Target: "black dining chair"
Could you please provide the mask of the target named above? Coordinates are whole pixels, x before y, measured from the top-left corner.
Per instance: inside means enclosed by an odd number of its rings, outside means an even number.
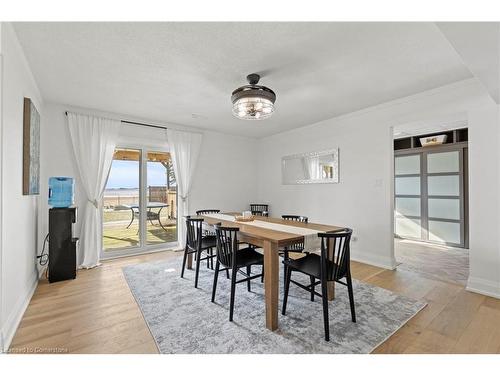
[[[198,215],[213,214],[220,213],[220,210],[218,209],[205,209],[201,210],[197,210],[196,213]]]
[[[263,216],[268,217],[269,215],[269,206],[266,204],[250,204],[250,210],[253,216]]]
[[[350,241],[352,233],[352,229],[346,229],[341,232],[327,233],[317,233],[321,240],[321,256],[311,253],[302,258],[296,260],[292,259],[284,260],[287,270],[283,303],[282,310],[282,314],[285,315],[290,283],[292,283],[322,298],[325,336],[325,340],[329,342],[329,327],[327,282],[336,282],[347,286],[349,298],[352,322],[356,322],[355,308],[351,275],[350,270]],[[320,280],[309,285],[304,285],[292,279],[291,276],[294,271],[299,272]],[[315,285],[321,285],[321,294],[315,291]],[[345,278],[345,282],[340,280]]]
[[[217,283],[219,272],[225,270],[231,270],[230,308],[229,321],[233,321],[233,316],[235,293],[236,284],[247,281],[247,290],[251,292],[251,285],[250,280],[262,277],[264,272],[263,263],[263,255],[257,252],[252,247],[239,248],[238,237],[239,228],[229,227],[223,227],[219,225],[215,225],[217,241],[216,254],[216,263],[213,286],[212,297],[212,302],[214,302],[216,293]],[[262,265],[262,272],[251,276],[251,267],[254,265]],[[236,275],[240,272],[247,277],[237,280]],[[246,274],[239,269],[246,268]]]
[[[196,254],[195,279],[195,289],[198,285],[199,271],[201,260],[207,260],[207,264],[210,259],[215,257],[210,249],[216,248],[216,237],[203,238],[203,224],[204,220],[201,218],[192,218],[188,215],[186,218],[186,242],[181,273],[181,278],[183,277],[187,258],[189,254]],[[202,256],[205,251],[205,257]]]
[[[197,210],[196,213],[197,216],[209,214],[215,214],[220,213],[220,209],[204,209],[200,210]],[[206,239],[212,238],[215,239],[215,231],[205,228],[203,230],[203,237]],[[207,268],[209,268],[214,269],[213,264],[213,252],[212,248],[208,250],[211,257],[207,260]]]
[[[289,245],[283,248],[279,249],[280,256],[283,256],[285,260],[289,260],[289,253],[302,253],[304,249],[304,241],[298,243]],[[296,215],[282,215],[283,220],[300,222],[308,224],[308,217],[304,216]],[[283,268],[283,281],[285,284],[286,278],[286,264]],[[314,301],[314,293],[311,293],[311,300]],[[311,284],[314,282],[314,278],[311,276],[310,280]]]

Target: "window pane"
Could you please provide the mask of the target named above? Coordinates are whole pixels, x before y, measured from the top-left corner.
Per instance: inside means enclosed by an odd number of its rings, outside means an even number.
[[[400,215],[407,216],[421,216],[421,202],[420,198],[396,198],[396,213]]]
[[[460,223],[454,223],[429,220],[429,239],[433,241],[460,244]]]
[[[395,175],[410,174],[420,174],[420,155],[412,155],[410,156],[399,156],[395,158]]]
[[[146,193],[147,199],[146,215],[147,213],[146,232],[146,240],[147,244],[159,244],[177,241],[176,215],[176,183],[171,160],[169,153],[159,152],[148,152],[147,157],[147,189]]]
[[[455,172],[459,172],[459,151],[452,151],[454,152],[430,153],[427,156],[427,167],[428,173],[436,173]]]
[[[458,174],[453,176],[428,176],[428,194],[432,195],[459,196],[460,187]]]
[[[103,203],[103,249],[107,252],[128,247],[135,247],[140,245],[139,236],[140,211],[139,206],[139,169],[141,152],[139,150],[127,149],[116,149],[114,155],[104,194]]]
[[[420,177],[395,177],[395,191],[396,195],[420,195]]]
[[[395,230],[396,234],[402,237],[421,238],[421,223],[420,219],[414,219],[397,217],[395,220]]]
[[[428,199],[428,209],[429,217],[437,218],[448,219],[460,220],[460,199]]]

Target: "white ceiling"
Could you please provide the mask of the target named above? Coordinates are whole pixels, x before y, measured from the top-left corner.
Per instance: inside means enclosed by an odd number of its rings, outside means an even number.
[[[168,122],[256,137],[270,135],[472,77],[455,50],[434,23],[15,23],[14,26],[45,100],[164,122]],[[232,90],[245,83],[245,75],[254,72],[262,74],[261,83],[273,89],[277,93],[276,112],[270,119],[259,121],[242,121],[232,117],[230,97]]]
[[[498,103],[500,103],[500,24],[497,22],[448,22],[437,24],[441,31],[454,47],[472,73],[481,81],[488,91],[491,97]]]

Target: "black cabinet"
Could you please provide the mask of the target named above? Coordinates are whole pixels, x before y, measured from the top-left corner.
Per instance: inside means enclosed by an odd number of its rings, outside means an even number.
[[[69,208],[53,208],[49,209],[49,257],[48,276],[49,282],[54,282],[76,278],[76,254],[78,243],[78,239],[73,237],[73,225],[77,220],[77,207],[71,207]]]

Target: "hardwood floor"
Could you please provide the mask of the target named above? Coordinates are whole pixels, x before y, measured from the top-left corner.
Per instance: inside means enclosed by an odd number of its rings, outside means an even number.
[[[41,281],[17,331],[11,346],[11,352],[128,353],[158,353],[154,341],[122,274],[121,268],[127,265],[176,257],[181,261],[181,253],[166,252],[123,258],[105,262],[100,268],[79,271],[77,279],[48,285],[46,280]],[[353,262],[352,267],[353,277],[409,297],[425,299],[429,305],[373,352],[376,353],[500,353],[500,300],[465,291],[464,286],[426,277],[420,274],[404,270],[391,271],[359,263]]]

